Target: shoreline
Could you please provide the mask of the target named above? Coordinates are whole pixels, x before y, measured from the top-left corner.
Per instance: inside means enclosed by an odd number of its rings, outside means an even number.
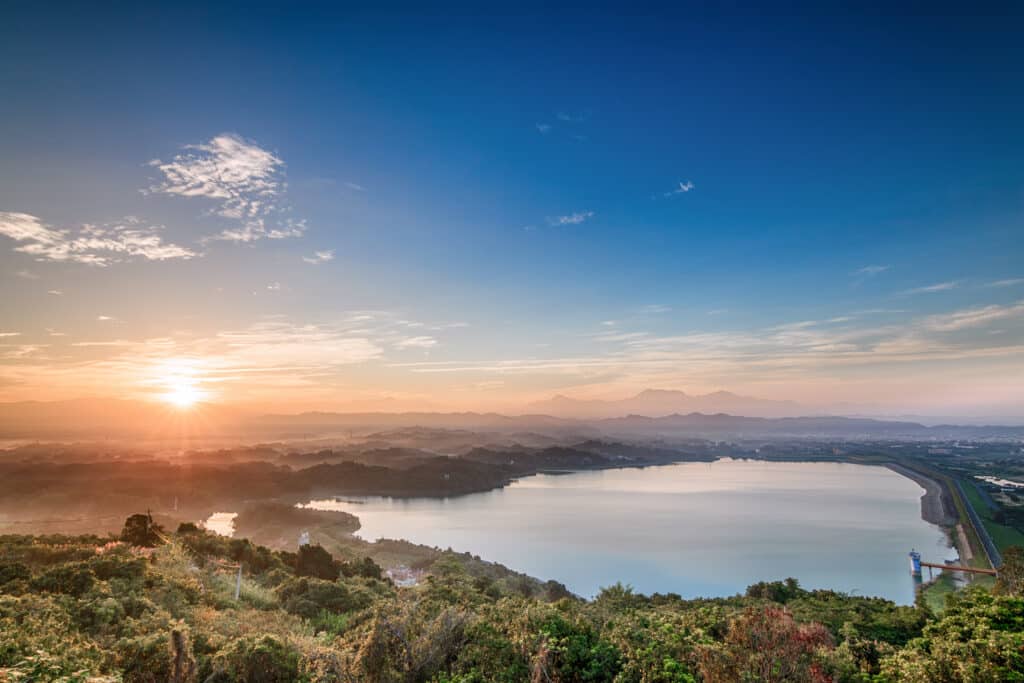
[[[953,513],[954,508],[951,495],[943,484],[932,478],[918,471],[897,463],[890,462],[883,465],[885,467],[915,482],[926,491],[921,498],[921,518],[925,521],[946,528],[955,527],[959,520],[958,516]]]

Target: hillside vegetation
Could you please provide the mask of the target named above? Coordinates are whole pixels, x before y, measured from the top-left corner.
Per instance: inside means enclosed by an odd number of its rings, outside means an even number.
[[[951,598],[940,616],[923,606],[905,607],[881,599],[805,590],[792,581],[756,584],[734,598],[686,600],[674,595],[642,596],[619,584],[606,588],[593,601],[473,574],[452,558],[437,559],[420,585],[399,588],[369,559],[336,560],[318,546],[304,546],[295,553],[272,551],[244,540],[220,538],[186,524],[168,535],[141,514],[129,519],[120,537],[0,536],[0,682],[30,681],[221,682],[283,683],[293,681],[453,682],[512,681],[722,682],[729,681],[1024,681],[1024,598],[1020,597],[1021,552],[1008,552],[1007,568],[993,592],[973,588]],[[244,567],[239,596],[235,598],[238,562]]]

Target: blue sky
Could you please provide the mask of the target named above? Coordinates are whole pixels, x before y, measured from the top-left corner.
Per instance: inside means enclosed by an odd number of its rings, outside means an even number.
[[[648,386],[703,391],[727,389],[824,407],[842,402],[890,410],[1009,414],[1023,397],[1024,269],[1024,115],[1022,12],[1011,4],[929,6],[825,12],[810,6],[777,11],[683,5],[670,10],[508,8],[492,15],[459,5],[419,8],[164,6],[49,9],[16,2],[0,32],[0,182],[1,344],[0,399],[159,392],[168,364],[214,399],[266,402],[286,391],[303,407],[374,406],[511,409],[555,392],[584,396],[621,396]],[[218,159],[243,175],[218,185],[176,186],[173,174],[211,168]]]

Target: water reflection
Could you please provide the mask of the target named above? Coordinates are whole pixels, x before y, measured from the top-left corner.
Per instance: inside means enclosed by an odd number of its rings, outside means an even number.
[[[203,522],[203,526],[208,530],[220,535],[229,537],[233,536],[235,529],[234,524],[234,520],[238,515],[238,513],[230,512],[216,512]]]
[[[711,463],[685,463],[656,467],[528,477],[504,489],[450,499],[394,499],[374,497],[312,501],[310,507],[347,511],[360,517],[362,538],[404,538],[418,543],[467,551],[541,578],[562,581],[574,592],[587,596],[618,580],[644,592],[673,592],[688,596],[733,595],[755,581],[797,577],[805,587],[826,588],[882,596],[907,605],[913,601],[914,586],[907,567],[907,552],[914,546],[935,562],[956,557],[939,528],[920,520],[920,486],[886,468],[834,463],[780,463],[724,460]]]

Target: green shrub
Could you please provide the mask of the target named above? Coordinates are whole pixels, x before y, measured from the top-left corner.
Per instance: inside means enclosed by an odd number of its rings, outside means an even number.
[[[90,590],[95,582],[96,578],[91,568],[86,563],[76,562],[54,567],[33,579],[30,585],[34,590],[42,592],[65,594],[76,597],[80,597]]]
[[[207,679],[207,683],[287,683],[298,680],[298,671],[300,655],[296,648],[270,635],[256,637],[247,637],[233,640],[213,658],[211,676]]]
[[[328,552],[319,545],[304,545],[299,548],[295,566],[295,575],[313,577],[330,581],[336,580],[340,574],[339,566]]]
[[[24,564],[17,562],[9,562],[5,563],[0,563],[0,588],[5,587],[9,583],[16,581],[27,581],[31,579],[32,573],[30,569]]]

